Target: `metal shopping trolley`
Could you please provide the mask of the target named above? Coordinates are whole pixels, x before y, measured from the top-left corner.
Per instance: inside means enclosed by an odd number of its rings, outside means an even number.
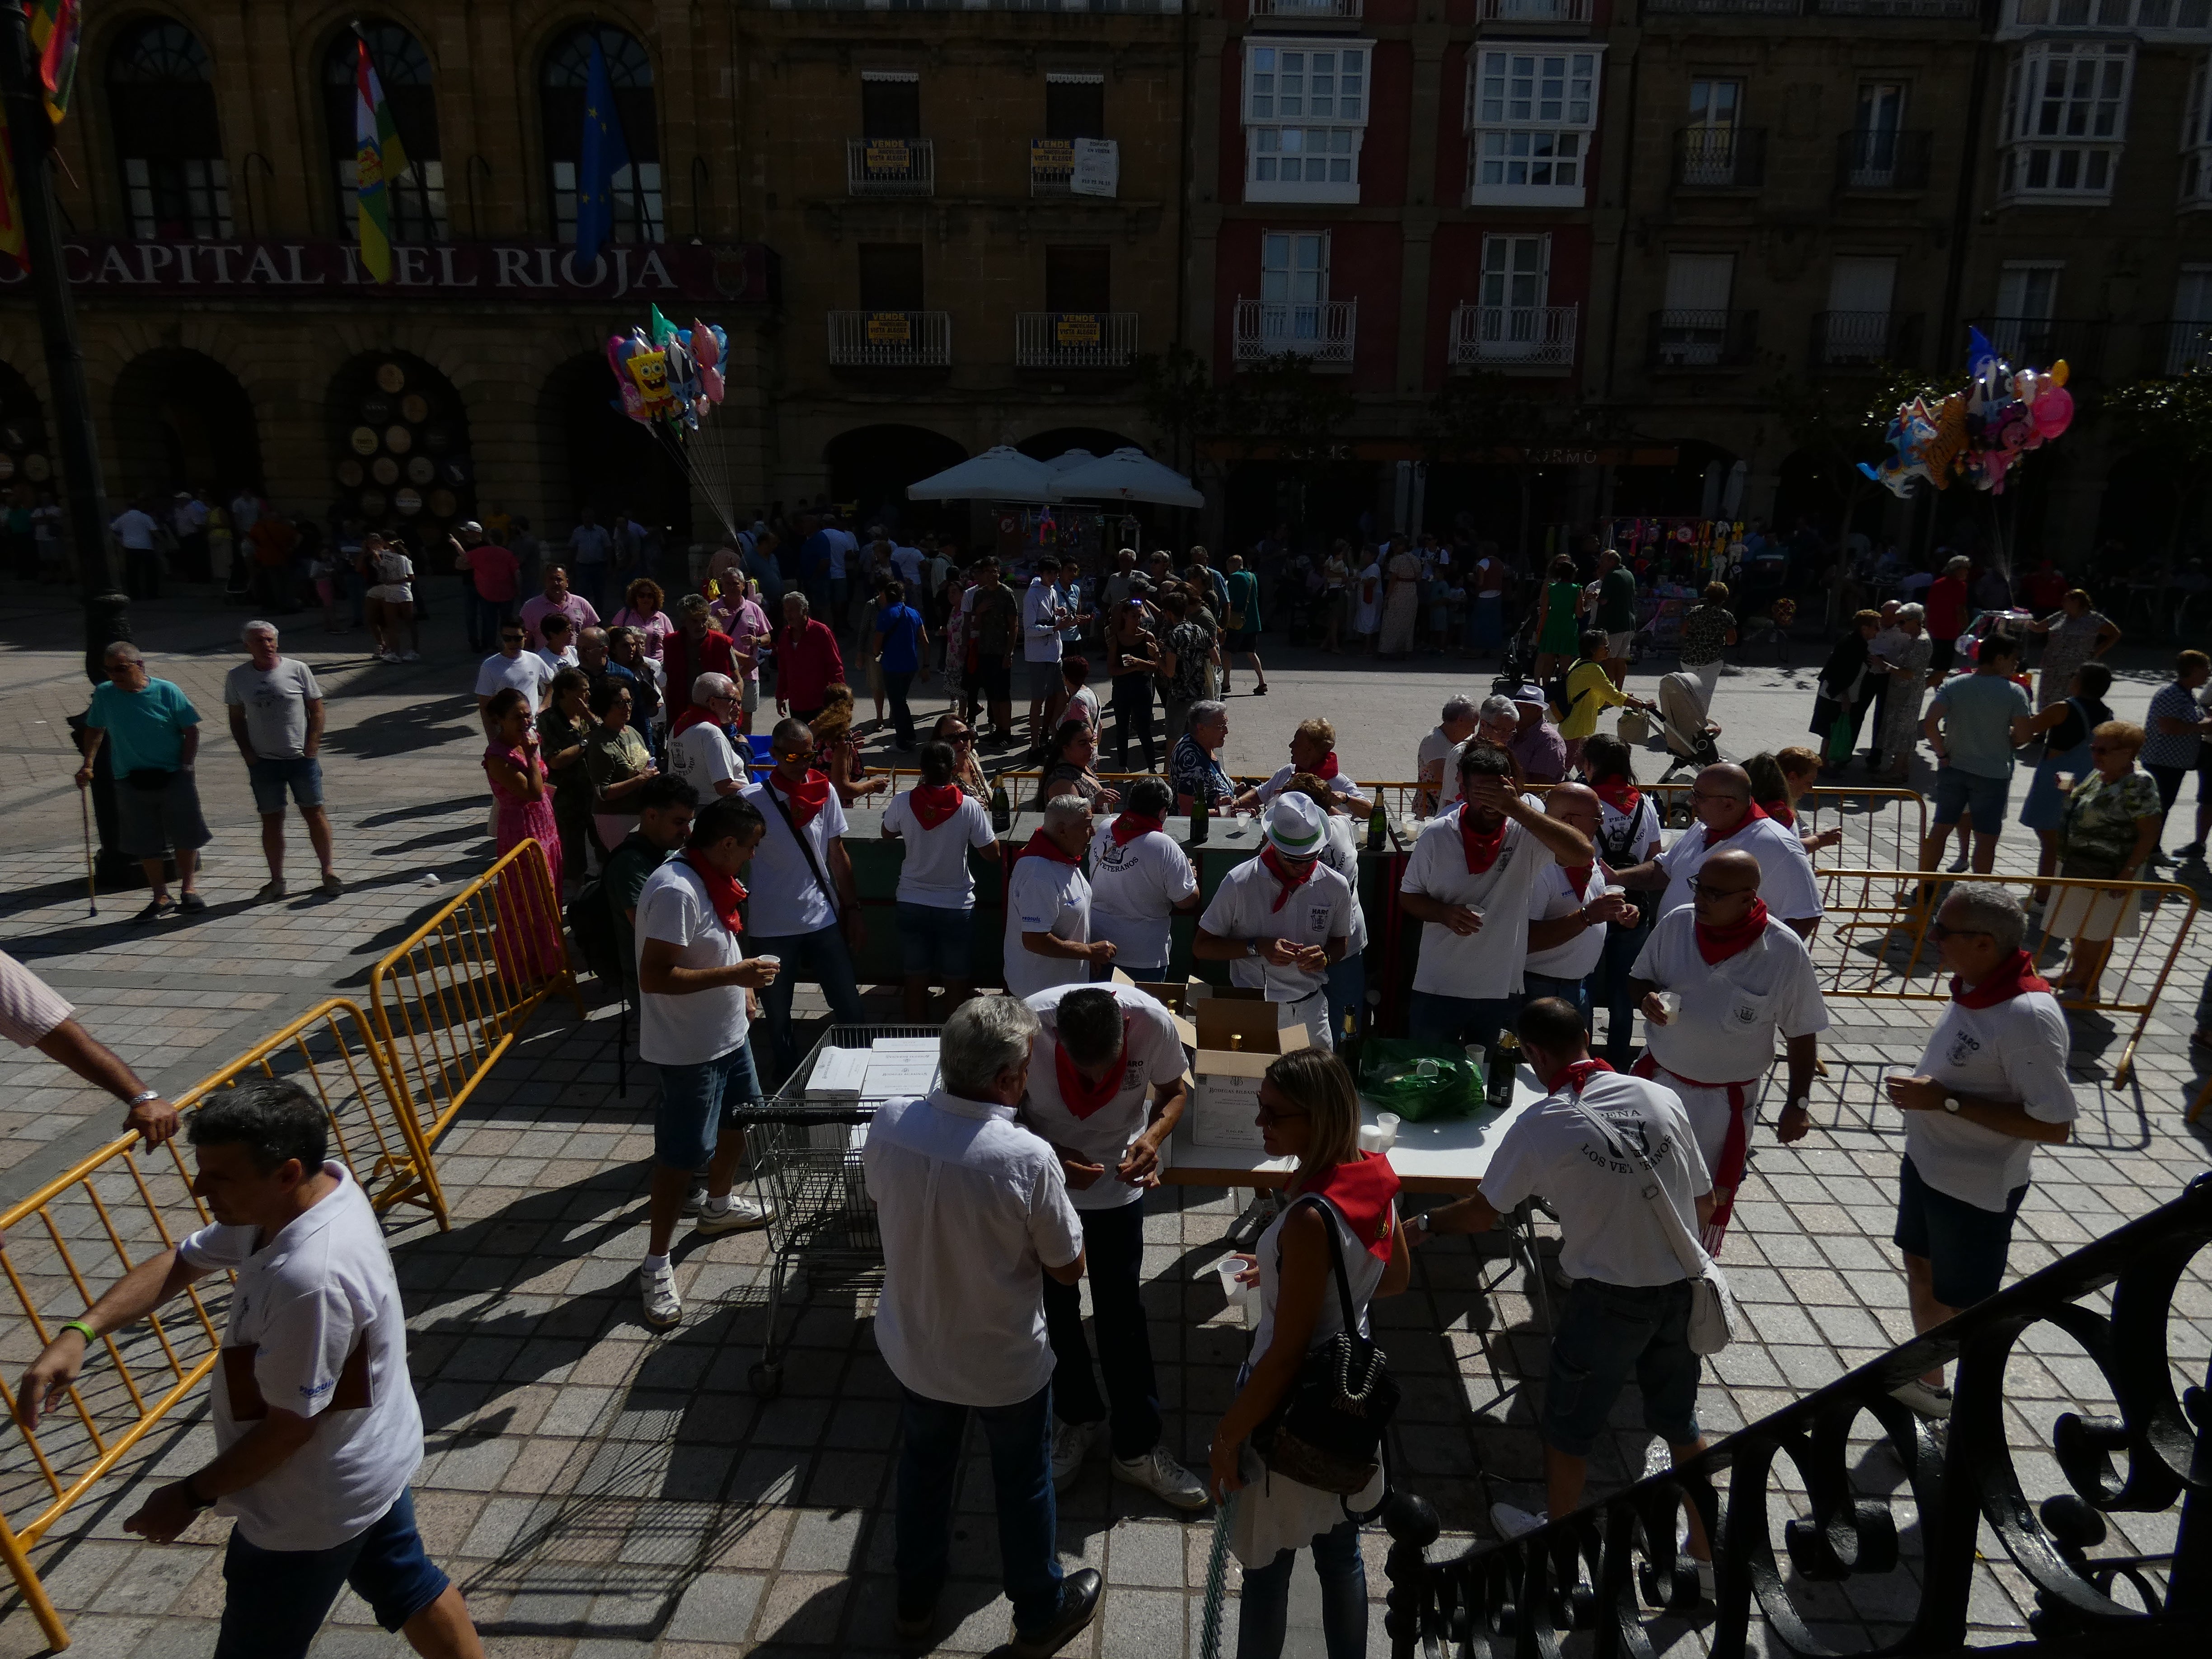
[[[762,1358],[749,1369],[749,1384],[761,1399],[774,1399],[781,1390],[783,1367],[778,1334],[781,1311],[787,1290],[804,1273],[859,1282],[879,1275],[884,1255],[877,1212],[866,1189],[860,1157],[868,1123],[884,1100],[900,1097],[898,1091],[832,1103],[807,1100],[806,1089],[828,1050],[872,1050],[883,1039],[935,1040],[941,1028],[934,1025],[832,1025],[773,1097],[740,1112],[759,1179],[775,1205],[768,1229],[771,1251],[768,1315]]]

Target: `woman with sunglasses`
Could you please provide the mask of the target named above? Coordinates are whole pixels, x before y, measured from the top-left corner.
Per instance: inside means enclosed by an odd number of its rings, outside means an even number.
[[[939,717],[933,732],[936,740],[948,744],[954,750],[955,762],[952,781],[967,794],[988,805],[992,790],[991,781],[975,757],[974,731],[963,716],[950,713]]]
[[[2142,726],[2109,720],[2091,732],[2089,751],[2094,770],[2069,793],[2059,834],[2059,877],[2136,881],[2145,861],[2155,852],[2164,811],[2155,780],[2136,765],[2146,736]],[[2067,888],[2057,893],[2045,921],[2045,937],[2069,939],[2069,957],[2064,973],[2054,988],[2062,1004],[2095,1002],[2102,973],[2116,938],[2135,938],[2139,931],[2140,895],[2128,889]]]

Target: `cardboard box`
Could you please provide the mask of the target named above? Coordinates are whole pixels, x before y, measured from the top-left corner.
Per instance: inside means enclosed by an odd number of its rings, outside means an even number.
[[[1257,1150],[1264,1139],[1255,1119],[1261,1080],[1268,1066],[1278,1055],[1315,1045],[1313,1035],[1301,1024],[1280,1024],[1280,1006],[1267,1002],[1259,992],[1209,986],[1211,994],[1192,1003],[1194,1089],[1190,1110],[1191,1138],[1194,1146]]]
[[[1114,969],[1111,983],[1136,989],[1153,998],[1167,1009],[1181,1042],[1187,1049],[1197,1047],[1197,1034],[1188,1016],[1189,1008],[1211,988],[1195,978],[1182,983],[1135,981],[1120,969]]]

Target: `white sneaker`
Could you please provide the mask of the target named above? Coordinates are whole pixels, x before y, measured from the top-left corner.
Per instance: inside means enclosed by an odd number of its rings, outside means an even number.
[[[1494,1502],[1490,1505],[1489,1515],[1493,1528],[1501,1538],[1510,1540],[1527,1534],[1548,1524],[1549,1516],[1544,1510],[1530,1511],[1501,1502]]]
[[[1947,1419],[1951,1414],[1954,1400],[1949,1388],[1929,1385],[1916,1377],[1892,1389],[1893,1395],[1922,1418],[1936,1420]]]
[[[1188,1469],[1165,1451],[1164,1446],[1157,1445],[1133,1460],[1109,1459],[1114,1479],[1144,1488],[1173,1507],[1191,1511],[1206,1507],[1210,1501],[1205,1486]]]
[[[717,1208],[711,1199],[705,1200],[695,1223],[695,1231],[702,1236],[711,1237],[762,1227],[773,1216],[773,1207],[732,1194],[724,1207]]]
[[[664,1267],[657,1273],[641,1266],[638,1276],[646,1322],[658,1328],[667,1328],[678,1323],[682,1316],[682,1304],[674,1284],[672,1268]]]
[[[421,659],[419,652],[409,650],[401,653],[398,659],[403,662],[410,663],[419,661]]]
[[[1079,1471],[1084,1462],[1103,1438],[1104,1423],[1073,1424],[1055,1419],[1052,1442],[1051,1467],[1053,1482],[1056,1491],[1065,1490]]]

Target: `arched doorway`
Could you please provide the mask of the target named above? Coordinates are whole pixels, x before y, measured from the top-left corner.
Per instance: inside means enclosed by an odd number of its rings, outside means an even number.
[[[1054,428],[1022,440],[1016,447],[1024,454],[1040,460],[1051,460],[1072,449],[1082,448],[1097,456],[1104,456],[1121,447],[1133,447],[1144,451],[1147,447],[1126,436],[1107,429],[1080,427]]]
[[[668,544],[679,549],[692,538],[692,483],[662,424],[649,428],[623,415],[616,401],[614,383],[605,353],[586,353],[561,366],[548,378],[540,400],[550,479],[547,501],[563,521],[587,502],[604,523],[624,508],[642,523],[665,530]],[[695,445],[711,445],[719,434],[688,434]],[[710,422],[723,418],[719,409],[703,418]],[[717,503],[733,514],[734,503]]]
[[[56,489],[42,404],[32,385],[10,365],[0,361],[0,497],[8,507],[33,508]],[[61,574],[58,571],[40,572],[36,543],[28,536],[8,538],[4,557],[16,575],[26,580]]]
[[[832,502],[853,507],[860,524],[877,522],[907,534],[923,528],[964,533],[969,514],[967,503],[910,502],[906,495],[906,486],[967,459],[967,451],[954,440],[919,427],[888,424],[858,428],[833,438],[824,448]]]
[[[136,495],[158,500],[181,489],[209,490],[211,500],[226,501],[241,484],[259,489],[264,482],[256,414],[250,397],[226,367],[203,353],[182,348],[167,348],[143,354],[125,368],[115,384],[116,477],[120,486]]]
[[[388,351],[362,354],[347,362],[332,379],[327,407],[332,470],[341,514],[365,529],[402,532],[419,552],[453,523],[476,515],[475,478],[466,411],[459,394],[439,370],[410,353]]]

